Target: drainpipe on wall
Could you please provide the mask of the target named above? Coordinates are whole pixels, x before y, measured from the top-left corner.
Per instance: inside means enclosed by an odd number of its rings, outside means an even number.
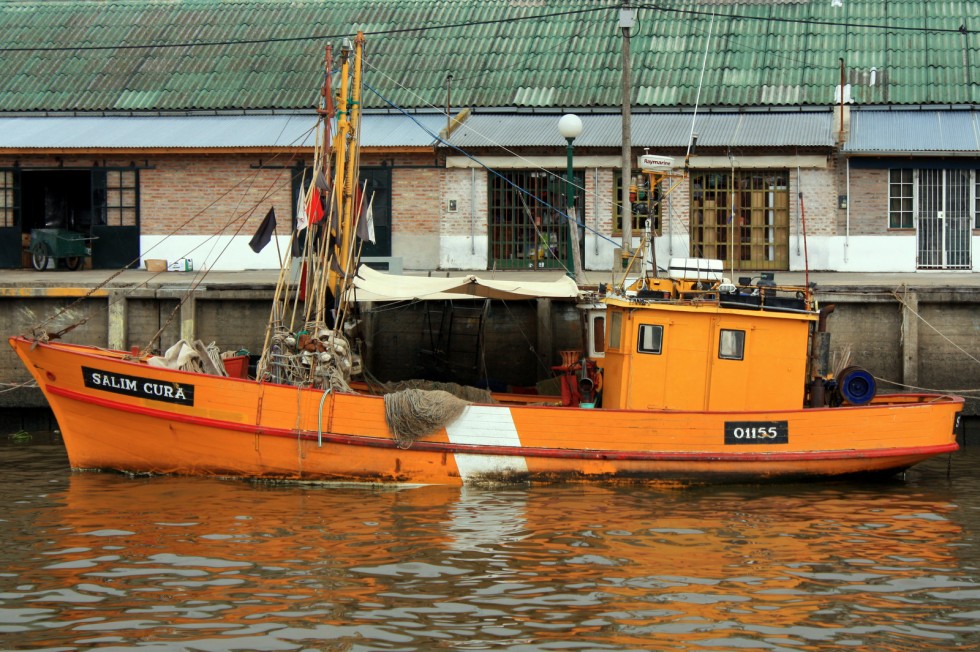
[[[801,170],[799,164],[797,166],[797,187],[798,191],[796,199],[796,208],[797,224],[796,231],[797,235],[796,242],[796,255],[801,256],[802,221],[800,199],[803,193],[802,187]],[[798,150],[797,152],[797,160],[798,158]]]
[[[849,172],[849,158],[845,162],[846,166],[845,191],[847,199],[845,211],[846,217],[845,242],[844,257],[844,262],[849,263],[849,241],[850,219],[850,199],[849,185],[850,181]]]
[[[471,214],[470,219],[470,232],[471,254],[475,256],[475,232],[476,210],[476,169],[471,167],[471,186],[470,209]]]
[[[593,169],[593,175],[594,181],[593,186],[593,190],[594,208],[593,206],[594,224],[595,230],[593,234],[594,248],[594,255],[598,258],[599,250],[599,235],[600,231],[599,216],[599,200],[598,196],[599,180],[599,168],[597,167]]]

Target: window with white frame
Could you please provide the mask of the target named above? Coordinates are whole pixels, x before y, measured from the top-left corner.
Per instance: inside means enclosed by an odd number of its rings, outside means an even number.
[[[980,170],[973,170],[975,179],[974,186],[974,228],[980,229]]]
[[[891,169],[890,173],[889,186],[889,229],[910,229],[914,227],[914,171],[910,169]]]
[[[663,329],[663,325],[642,324],[639,329],[638,346],[638,351],[642,353],[661,354],[662,350]]]

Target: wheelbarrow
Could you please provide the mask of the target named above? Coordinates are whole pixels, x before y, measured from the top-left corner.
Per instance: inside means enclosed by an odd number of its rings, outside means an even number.
[[[91,241],[95,238],[72,230],[59,228],[32,229],[29,249],[32,256],[32,262],[34,269],[41,271],[47,269],[49,260],[63,261],[66,268],[73,271],[81,268],[84,258],[91,255]]]

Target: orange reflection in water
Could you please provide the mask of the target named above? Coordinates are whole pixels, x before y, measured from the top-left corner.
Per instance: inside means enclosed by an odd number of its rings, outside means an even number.
[[[915,628],[944,619],[942,594],[962,585],[953,548],[962,535],[947,501],[906,491],[831,487],[709,489],[672,492],[579,486],[489,490],[428,487],[403,490],[260,485],[187,478],[134,479],[106,474],[73,474],[58,506],[38,514],[36,551],[11,571],[24,589],[12,602],[42,610],[37,619],[17,636],[30,645],[166,642],[248,649],[293,643],[330,649],[358,642],[369,649],[429,649],[433,647],[492,649],[573,641],[616,649],[725,649],[775,644],[808,650],[851,640],[868,646],[876,635],[916,641],[926,633]]]
[[[903,619],[900,612],[913,610],[918,620],[946,609],[941,599],[912,606],[901,604],[918,593],[948,590],[965,584],[949,580],[957,565],[954,549],[962,528],[947,518],[953,506],[921,496],[897,497],[873,492],[863,495],[832,489],[785,493],[749,488],[732,491],[717,490],[658,495],[586,489],[578,499],[565,495],[563,503],[573,508],[559,512],[546,495],[530,494],[524,517],[543,536],[530,535],[514,553],[514,567],[522,567],[519,557],[536,566],[553,566],[553,571],[537,575],[543,594],[555,587],[554,578],[581,591],[587,587],[602,594],[595,602],[567,614],[573,622],[594,622],[593,627],[575,627],[576,636],[604,641],[614,629],[616,645],[649,646],[653,636],[659,649],[752,632],[756,635],[799,636],[808,627],[846,630],[850,625],[891,628]]]

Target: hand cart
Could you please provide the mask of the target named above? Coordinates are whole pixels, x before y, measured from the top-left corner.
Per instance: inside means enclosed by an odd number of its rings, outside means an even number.
[[[91,256],[91,242],[95,238],[76,231],[60,228],[32,229],[29,250],[32,256],[32,262],[34,269],[41,271],[47,269],[49,260],[54,259],[57,265],[57,260],[63,260],[66,268],[70,270],[76,270],[81,268],[85,257]]]

